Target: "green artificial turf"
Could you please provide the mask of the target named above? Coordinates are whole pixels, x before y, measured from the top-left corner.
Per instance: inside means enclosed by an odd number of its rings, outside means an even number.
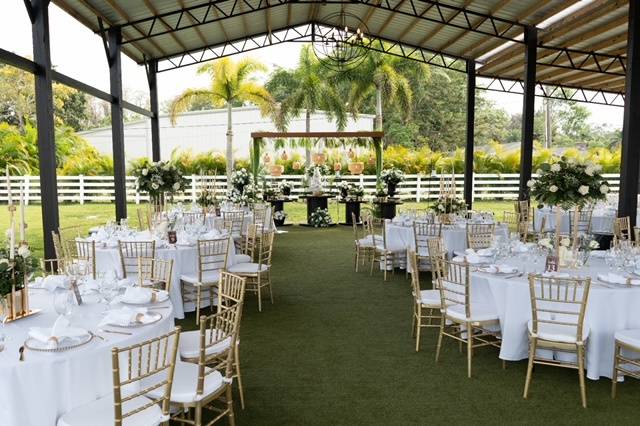
[[[638,382],[630,378],[619,386],[617,400],[610,399],[610,379],[587,380],[588,409],[581,408],[577,372],[573,370],[536,366],[529,401],[522,398],[526,361],[507,363],[507,370],[502,369],[497,350],[492,348],[477,349],[474,359],[474,378],[467,379],[465,353],[459,353],[457,343],[446,340],[440,363],[434,362],[436,330],[423,330],[422,349],[416,354],[411,333],[411,305],[410,283],[399,270],[388,282],[383,282],[381,273],[353,272],[352,235],[349,228],[316,229],[290,226],[285,234],[277,235],[272,276],[275,304],[264,303],[262,313],[258,313],[255,295],[247,295],[241,329],[241,364],[245,389],[246,409],[241,411],[236,391],[236,418],[239,425],[316,425],[503,424],[634,424],[638,418]],[[179,323],[186,329],[194,329],[193,313]],[[423,287],[428,287],[429,275],[423,277]]]

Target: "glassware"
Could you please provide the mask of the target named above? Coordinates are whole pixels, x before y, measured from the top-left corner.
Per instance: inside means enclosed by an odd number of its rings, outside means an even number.
[[[72,292],[66,289],[57,289],[54,293],[53,301],[54,309],[58,315],[68,316],[72,313],[73,303],[73,297]]]

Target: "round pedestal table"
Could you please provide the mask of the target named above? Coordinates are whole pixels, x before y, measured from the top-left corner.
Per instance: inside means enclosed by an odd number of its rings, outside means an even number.
[[[0,352],[0,426],[54,426],[59,416],[74,408],[109,394],[113,391],[111,353],[111,347],[122,347],[138,343],[171,331],[174,325],[171,302],[165,302],[154,306],[163,315],[162,319],[154,324],[134,328],[106,327],[102,328],[132,333],[127,335],[98,332],[98,323],[102,320],[105,305],[96,303],[97,296],[84,296],[85,302],[82,306],[75,306],[69,318],[72,325],[84,328],[102,336],[105,340],[95,337],[88,343],[80,347],[59,353],[40,352],[25,350],[24,361],[19,361],[19,348],[24,344],[30,327],[51,327],[58,316],[52,306],[53,295],[45,290],[30,290],[31,309],[43,309],[39,314],[4,325],[4,332],[8,338],[4,351]]]

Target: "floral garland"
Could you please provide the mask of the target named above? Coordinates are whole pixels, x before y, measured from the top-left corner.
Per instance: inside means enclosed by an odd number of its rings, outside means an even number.
[[[332,219],[329,213],[328,209],[323,209],[319,207],[312,213],[309,218],[309,224],[314,227],[318,228],[327,227],[331,226],[333,223]]]
[[[160,162],[145,162],[137,166],[132,170],[132,174],[136,177],[136,185],[138,190],[149,193],[152,198],[157,198],[164,194],[172,195],[182,191],[188,186],[188,181],[184,178],[181,170],[172,163],[159,161]]]
[[[33,256],[27,245],[20,245],[16,251],[13,262],[9,258],[9,248],[0,249],[0,299],[10,293],[15,281],[16,289],[20,289],[24,287],[25,278],[37,270],[38,266],[38,259]]]
[[[455,196],[448,194],[446,194],[437,199],[431,206],[431,210],[438,214],[454,214],[462,212],[467,208],[465,201]]]
[[[606,199],[606,194],[610,191],[607,183],[600,173],[602,166],[591,164],[582,164],[563,157],[559,161],[553,164],[542,164],[537,171],[538,179],[527,182],[527,186],[531,189],[531,196],[541,204],[552,206],[559,206],[566,210],[576,207],[582,208],[586,205],[597,201]]]

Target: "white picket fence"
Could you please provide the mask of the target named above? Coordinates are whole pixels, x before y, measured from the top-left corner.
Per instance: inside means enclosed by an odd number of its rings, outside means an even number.
[[[82,204],[90,202],[107,203],[114,201],[114,176],[81,176],[58,176],[58,198],[60,202],[78,203]],[[473,200],[512,200],[518,197],[519,174],[473,174]],[[437,198],[439,191],[440,177],[436,176],[416,174],[417,175],[406,175],[406,180],[399,185],[399,198],[410,201],[420,201]],[[12,194],[16,200],[22,188],[28,203],[40,202],[40,184],[38,176],[13,176],[11,181]],[[176,197],[180,201],[191,202],[196,200],[204,179],[214,182],[221,195],[226,192],[226,176],[187,176],[191,183],[189,188],[182,194]],[[360,184],[364,187],[366,195],[374,195],[376,179],[375,175],[343,175],[341,179]],[[293,185],[292,195],[298,195],[304,192],[301,175],[288,175],[277,177],[266,176],[267,180],[273,182],[288,181]],[[127,199],[137,204],[143,201],[148,201],[148,196],[137,191],[134,177],[127,175]],[[617,193],[619,188],[619,174],[605,174],[613,193]],[[6,180],[0,176],[0,202],[6,202],[8,194]],[[455,177],[457,191],[462,197],[464,185],[464,175],[458,173]],[[449,180],[452,175],[446,175]]]

